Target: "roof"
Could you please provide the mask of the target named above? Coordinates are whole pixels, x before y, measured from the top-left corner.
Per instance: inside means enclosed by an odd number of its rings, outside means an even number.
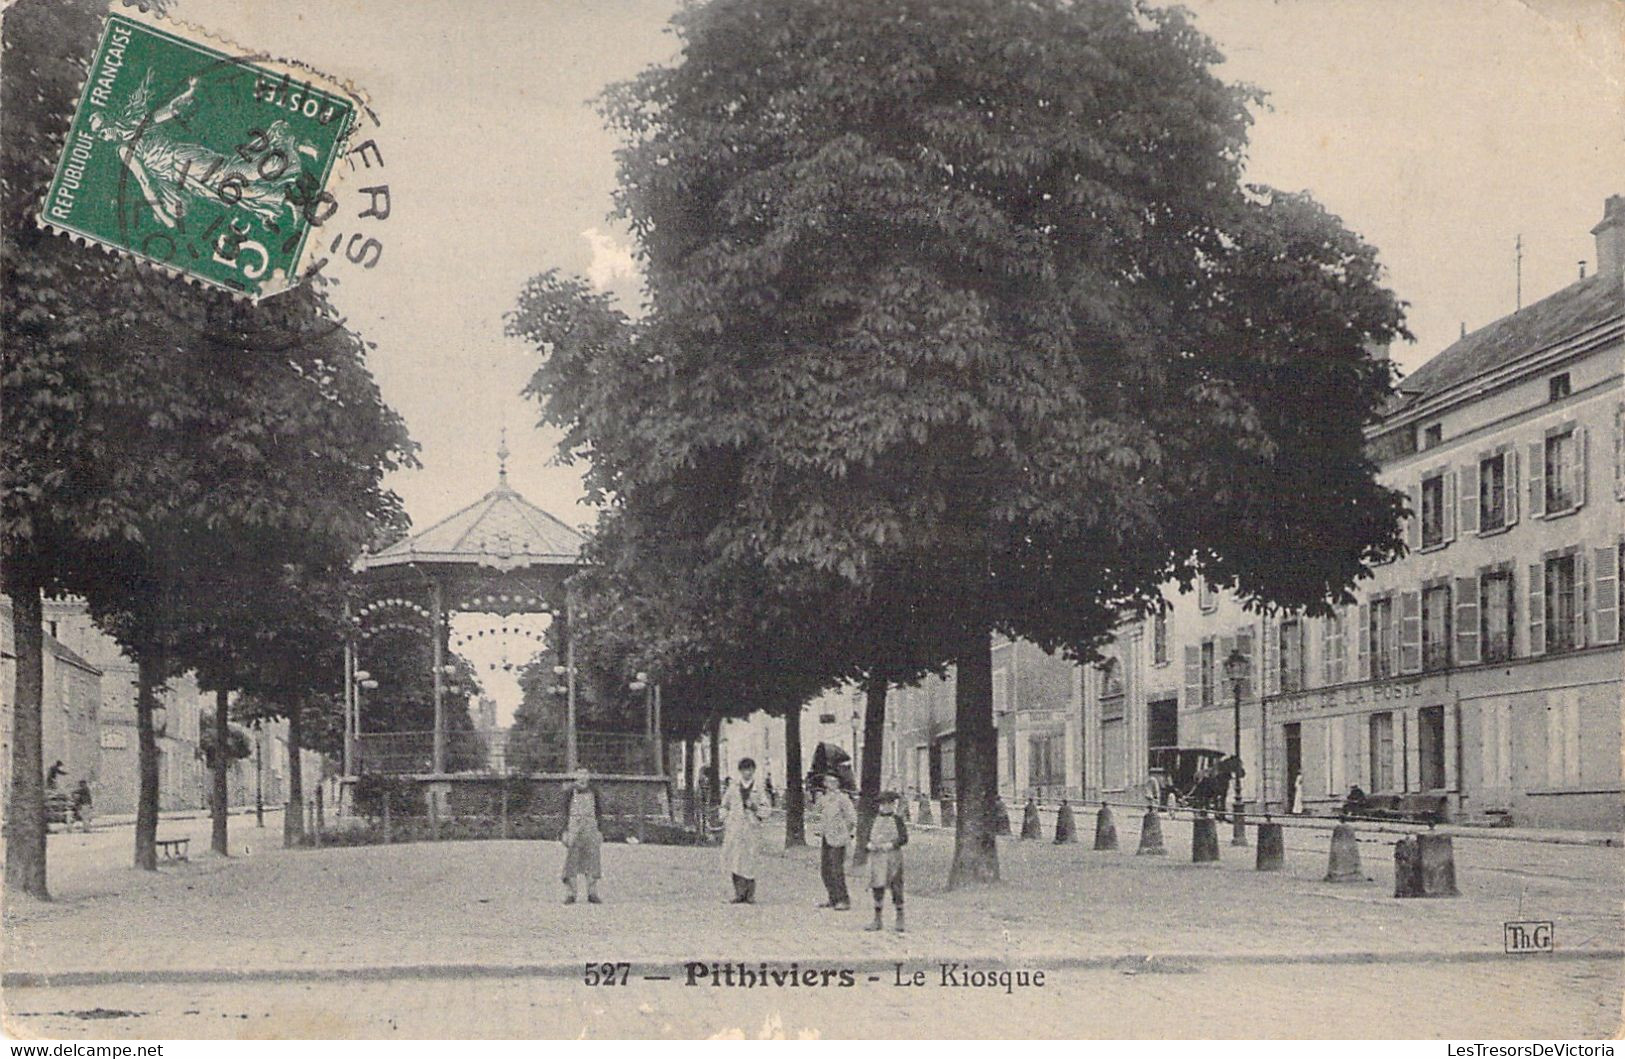
[[[1400,383],[1401,396],[1411,402],[1423,400],[1555,345],[1625,313],[1625,286],[1618,275],[1598,273],[1576,282],[1516,312],[1464,336],[1417,369]]]
[[[497,487],[476,501],[418,533],[357,561],[357,571],[417,563],[446,563],[507,569],[536,565],[579,566],[586,538],[578,531],[524,498],[509,486],[503,474]]]

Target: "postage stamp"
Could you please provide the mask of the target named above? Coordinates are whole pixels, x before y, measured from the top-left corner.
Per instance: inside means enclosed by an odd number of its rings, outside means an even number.
[[[357,114],[357,100],[347,90],[291,63],[256,54],[237,54],[200,31],[162,21],[135,9],[115,8],[109,13],[56,170],[38,217],[44,226],[136,258],[199,283],[257,300],[290,288],[306,274],[316,248],[311,230],[338,207],[330,186]]]

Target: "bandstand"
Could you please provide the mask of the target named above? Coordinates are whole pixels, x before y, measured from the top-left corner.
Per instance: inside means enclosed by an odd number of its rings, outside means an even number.
[[[574,574],[583,567],[584,536],[522,496],[508,484],[504,441],[496,487],[471,504],[423,530],[356,561],[353,572],[358,590],[345,655],[345,730],[343,771],[347,785],[366,773],[409,777],[425,786],[430,813],[438,816],[459,787],[470,790],[523,776],[545,787],[558,787],[579,763],[592,768],[601,785],[612,787],[611,800],[642,815],[664,814],[670,806],[656,713],[647,716],[643,734],[578,732]],[[545,614],[562,623],[563,660],[554,670],[564,702],[563,737],[538,749],[532,732],[524,756],[507,753],[509,730],[449,732],[446,711],[450,620],[458,612],[499,616]],[[363,696],[368,641],[393,629],[427,634],[432,642],[433,732],[369,732],[363,703],[377,707]],[[450,740],[473,735],[479,749],[449,748]]]

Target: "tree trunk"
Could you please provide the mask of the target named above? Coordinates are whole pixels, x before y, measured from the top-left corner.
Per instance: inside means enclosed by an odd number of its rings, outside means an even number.
[[[134,867],[156,872],[156,833],[159,815],[159,766],[157,740],[153,722],[157,688],[161,682],[158,664],[152,658],[152,650],[143,650],[137,664],[137,697],[136,701],[139,775],[134,847]]]
[[[863,743],[860,768],[858,815],[858,825],[853,862],[855,866],[866,865],[868,856],[867,845],[876,813],[882,777],[886,701],[888,684],[885,679],[871,675],[865,682],[866,699]]]
[[[284,848],[300,846],[304,840],[303,794],[300,747],[302,731],[301,716],[302,711],[298,705],[289,706],[287,717],[288,727],[288,802],[284,820]]]
[[[721,805],[720,719],[720,715],[713,715],[709,727],[709,745],[710,753],[708,798],[711,805]]]
[[[10,781],[5,824],[5,886],[8,893],[25,893],[42,900],[50,900],[47,884],[46,818],[44,796],[42,723],[43,711],[43,618],[38,564],[25,545],[6,558],[4,584],[14,606],[15,673]]]
[[[965,641],[956,657],[955,799],[957,803],[955,848],[947,886],[952,889],[972,883],[998,881],[999,875],[994,808],[997,797],[997,735],[992,716],[992,680],[990,644],[987,629],[973,629],[965,633]]]
[[[805,784],[803,775],[801,733],[801,708],[797,707],[785,712],[785,754],[786,774],[785,778],[786,830],[785,844],[787,848],[807,845],[805,829]]]
[[[222,856],[229,856],[227,809],[228,805],[228,771],[230,760],[228,749],[228,692],[222,689],[216,691],[214,726],[214,757],[212,773],[212,824],[211,847],[213,852]]]

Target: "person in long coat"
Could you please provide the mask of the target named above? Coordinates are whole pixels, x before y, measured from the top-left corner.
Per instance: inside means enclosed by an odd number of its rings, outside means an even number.
[[[601,903],[597,888],[601,873],[602,826],[601,822],[602,800],[600,792],[590,784],[590,771],[583,767],[575,770],[574,782],[567,795],[564,828],[560,838],[567,851],[561,877],[566,889],[565,904],[574,904],[577,899],[577,876],[585,876],[587,880],[587,901],[593,904]]]
[[[756,764],[749,757],[739,760],[737,781],[729,784],[721,806],[724,831],[722,858],[724,870],[730,874],[734,889],[733,903],[755,903],[755,882],[759,864],[763,822],[770,812],[765,795],[755,785]]]
[[[896,931],[901,933],[905,931],[904,902],[903,847],[908,843],[907,825],[896,812],[897,794],[887,791],[880,794],[867,848],[869,852],[869,884],[873,894],[874,918],[867,931],[879,931],[883,928],[882,915],[886,890],[891,889],[896,917]]]

